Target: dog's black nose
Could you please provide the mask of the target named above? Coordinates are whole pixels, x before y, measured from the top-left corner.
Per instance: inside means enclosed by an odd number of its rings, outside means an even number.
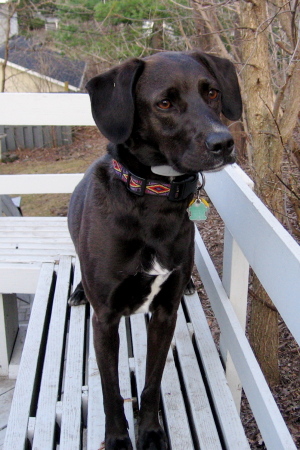
[[[221,131],[223,132],[214,132],[209,134],[205,142],[208,149],[212,152],[216,154],[220,154],[222,153],[225,155],[230,155],[232,152],[234,148],[234,142],[232,137],[230,133],[225,131]]]

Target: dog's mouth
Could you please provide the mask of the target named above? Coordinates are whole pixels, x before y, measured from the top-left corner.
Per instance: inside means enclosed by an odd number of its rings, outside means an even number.
[[[233,155],[229,157],[224,158],[222,161],[218,162],[210,168],[204,169],[202,169],[208,172],[213,172],[221,170],[223,168],[228,165],[234,164],[236,161],[236,157],[234,152],[233,151]]]
[[[222,154],[219,155],[206,153],[204,157],[200,158],[193,154],[189,155],[185,154],[181,160],[177,162],[173,162],[172,167],[180,173],[189,174],[193,174],[198,173],[204,171],[216,171],[221,170],[224,166],[232,164],[236,162],[236,158],[234,148],[231,153],[226,155]]]

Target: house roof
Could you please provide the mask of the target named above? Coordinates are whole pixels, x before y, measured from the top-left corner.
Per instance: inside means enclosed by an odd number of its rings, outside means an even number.
[[[9,41],[9,50],[8,63],[11,65],[18,66],[22,70],[30,71],[31,72],[38,76],[50,78],[53,83],[57,82],[59,84],[68,82],[70,90],[79,90],[82,86],[86,65],[85,61],[72,60],[63,56],[58,53],[47,49],[41,44],[35,44],[32,39],[27,39],[21,36],[16,36]],[[0,46],[0,60],[5,58],[5,45]]]

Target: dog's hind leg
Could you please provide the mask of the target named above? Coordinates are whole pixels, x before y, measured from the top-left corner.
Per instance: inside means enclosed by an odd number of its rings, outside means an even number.
[[[68,303],[71,306],[76,306],[84,304],[86,304],[88,301],[85,295],[84,288],[83,290],[82,282],[80,282],[77,286],[74,291],[69,298]]]
[[[124,411],[123,405],[124,401],[120,393],[119,385],[118,366],[119,344],[119,337],[118,328],[120,319],[103,305],[94,313],[93,318],[94,344],[97,361],[101,377],[103,396],[104,409],[106,417],[105,438],[105,450],[132,450],[132,446],[128,432],[128,426]]]

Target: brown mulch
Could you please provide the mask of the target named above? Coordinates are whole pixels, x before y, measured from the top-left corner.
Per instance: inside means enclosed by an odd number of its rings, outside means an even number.
[[[300,350],[281,318],[279,324],[280,341],[279,352],[280,383],[271,388],[272,392],[287,425],[295,441],[297,448],[300,448]],[[22,163],[29,164],[35,164],[42,161],[50,163],[76,159],[80,160],[85,168],[100,155],[104,153],[107,142],[94,127],[76,129],[74,141],[72,145],[58,148],[26,150],[18,150],[13,153],[18,159],[9,164],[13,165]],[[207,221],[198,224],[202,237],[206,245],[220,275],[222,270],[223,246],[223,236],[224,226],[215,209],[211,207]],[[265,449],[264,443],[256,424],[246,398],[243,393],[241,412],[242,421],[252,449]],[[195,282],[204,308],[211,331],[217,345],[219,340],[219,328],[208,300],[200,279],[196,278]],[[57,215],[61,215],[61,211],[57,211]]]

